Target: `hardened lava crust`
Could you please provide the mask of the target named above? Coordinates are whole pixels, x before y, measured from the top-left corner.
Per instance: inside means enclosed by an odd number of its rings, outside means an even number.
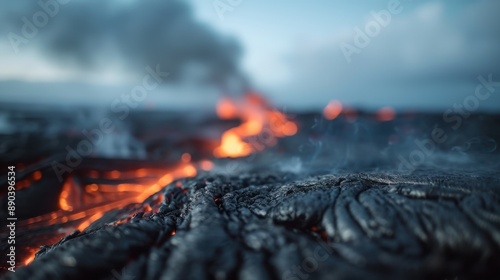
[[[83,232],[75,232],[54,245],[43,247],[31,264],[6,275],[4,279],[114,279],[121,280],[146,279],[418,279],[500,279],[500,178],[454,174],[385,175],[375,174],[327,175],[306,177],[287,173],[266,171],[245,173],[236,176],[220,175],[205,175],[177,181],[167,186],[159,193],[165,197],[157,213],[132,213],[133,217],[126,222],[112,223],[109,215],[96,222]]]

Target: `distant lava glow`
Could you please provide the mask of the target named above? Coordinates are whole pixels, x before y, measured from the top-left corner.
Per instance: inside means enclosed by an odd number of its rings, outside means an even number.
[[[224,97],[217,105],[217,114],[222,119],[240,118],[242,122],[239,126],[230,129],[223,133],[220,144],[213,152],[214,156],[219,158],[228,157],[233,158],[246,156],[254,152],[260,151],[267,147],[272,146],[277,143],[277,138],[291,136],[297,133],[298,129],[296,124],[288,119],[286,115],[281,112],[274,109],[261,97],[254,93],[249,93],[239,100],[232,100]]]
[[[339,101],[333,100],[327,104],[323,111],[323,116],[328,120],[332,120],[336,118],[341,114],[343,106],[342,105]]]

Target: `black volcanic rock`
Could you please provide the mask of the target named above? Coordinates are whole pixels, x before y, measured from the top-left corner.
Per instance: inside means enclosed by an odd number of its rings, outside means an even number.
[[[500,279],[500,180],[496,177],[449,174],[377,175],[372,173],[337,176],[330,175],[301,178],[297,175],[270,171],[248,173],[236,176],[220,175],[208,175],[176,182],[163,189],[164,200],[158,212],[153,214],[136,213],[130,221],[116,225],[109,224],[110,216],[96,222],[84,232],[76,232],[52,246],[42,248],[32,264],[5,275],[5,279],[117,279],[121,280],[144,279],[443,279]]]

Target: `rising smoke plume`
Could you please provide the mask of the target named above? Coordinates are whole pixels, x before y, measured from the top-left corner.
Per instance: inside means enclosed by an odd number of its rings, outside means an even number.
[[[183,79],[186,75],[195,73],[205,81],[221,85],[236,77],[241,77],[238,65],[242,51],[240,46],[234,39],[220,35],[196,19],[191,7],[185,1],[179,0],[162,1],[158,0],[141,1],[137,0],[124,1],[120,0],[103,1],[95,0],[43,0],[39,1],[13,1],[3,2],[0,6],[0,30],[7,38],[7,43],[17,45],[18,49],[34,48],[45,56],[66,67],[74,67],[89,71],[97,71],[112,62],[118,65],[124,72],[141,73],[146,65],[158,65],[170,73],[169,80]],[[36,18],[40,11],[48,16],[47,24],[36,27],[36,21],[43,23],[43,16]],[[38,30],[32,38],[27,38],[23,32],[30,31],[30,24]],[[26,39],[20,42],[14,39]]]

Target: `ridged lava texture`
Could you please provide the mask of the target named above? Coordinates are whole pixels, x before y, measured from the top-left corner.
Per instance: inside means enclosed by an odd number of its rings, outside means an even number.
[[[87,231],[69,236],[52,246],[43,248],[32,264],[7,275],[5,279],[114,279],[121,280],[146,279],[436,279],[500,279],[500,185],[498,179],[460,175],[428,175],[408,176],[361,174],[342,176],[323,176],[301,179],[291,174],[257,172],[236,176],[215,175],[184,180],[167,186],[162,192],[165,198],[159,212],[149,216],[137,214],[128,222],[116,225],[97,222]]]

